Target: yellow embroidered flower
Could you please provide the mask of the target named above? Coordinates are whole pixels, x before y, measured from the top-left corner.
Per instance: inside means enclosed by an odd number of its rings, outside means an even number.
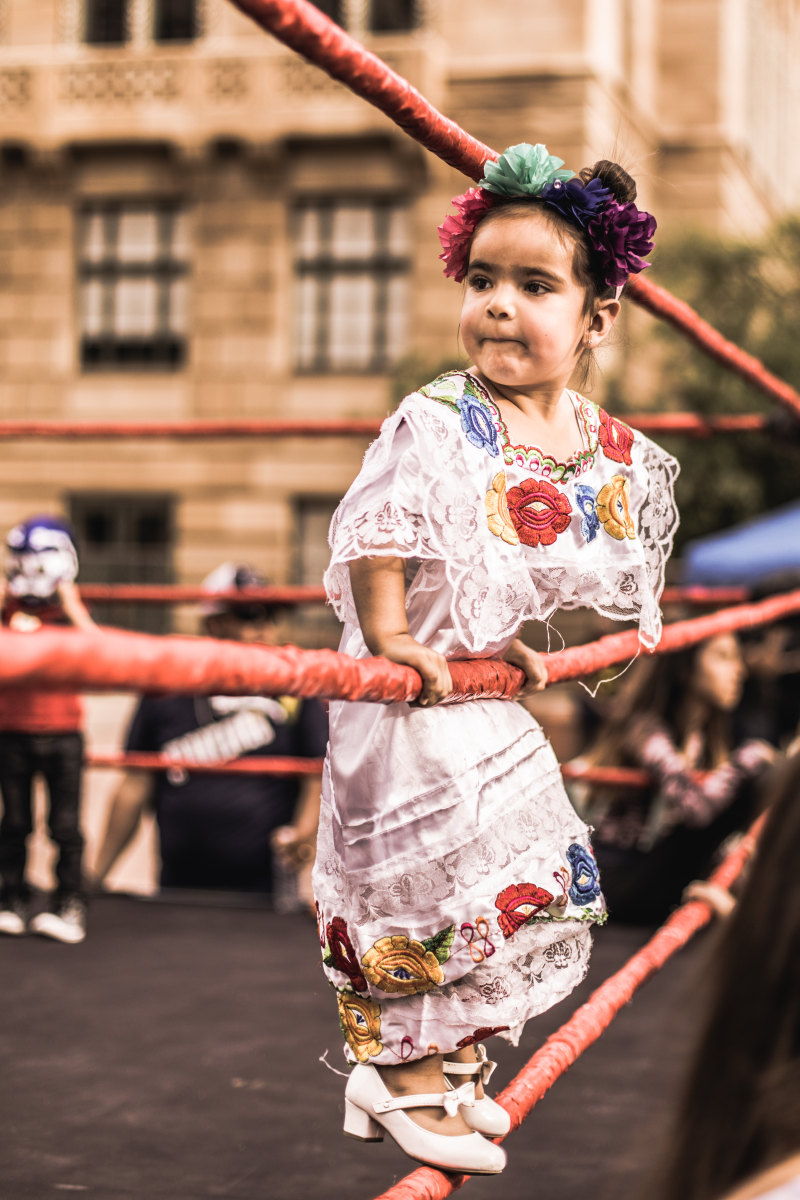
[[[501,471],[496,474],[492,481],[492,487],[486,494],[485,498],[488,526],[491,532],[512,546],[519,544],[519,537],[512,523],[507,502],[505,473]]]
[[[350,1046],[359,1062],[367,1062],[370,1056],[377,1056],[382,1052],[383,1046],[379,1039],[381,1030],[380,1004],[347,991],[339,991],[337,997],[340,1023],[343,1035]]]
[[[425,948],[421,942],[409,939],[407,935],[395,935],[378,940],[362,958],[364,976],[375,986],[385,992],[411,995],[430,990],[444,981],[444,972],[435,954]]]
[[[623,475],[614,475],[609,483],[603,486],[597,494],[596,507],[597,516],[605,531],[617,540],[622,540],[626,537],[632,539],[636,537],[635,523],[630,513],[630,483]]]

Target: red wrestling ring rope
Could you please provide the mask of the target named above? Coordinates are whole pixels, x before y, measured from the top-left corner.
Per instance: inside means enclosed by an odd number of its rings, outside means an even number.
[[[276,757],[252,756],[231,760],[222,760],[200,763],[193,760],[182,760],[150,752],[88,752],[84,758],[85,767],[92,769],[111,769],[145,771],[183,770],[204,774],[250,774],[286,776],[321,775],[323,760],[292,757]],[[567,763],[561,767],[563,777],[608,786],[631,787],[647,787],[653,780],[647,771],[635,768],[586,766]]]
[[[35,636],[13,631],[0,631],[0,687],[27,686],[43,690],[142,691],[248,695],[275,694],[391,702],[412,700],[420,693],[421,681],[414,669],[379,658],[354,659],[330,650],[304,650],[291,646],[273,648],[198,638],[164,637],[107,630],[91,631],[42,629]],[[691,646],[718,634],[766,624],[800,611],[799,590],[769,599],[666,625],[656,652],[667,653]],[[631,660],[641,651],[636,630],[630,630],[544,656],[550,684],[584,676]],[[495,660],[464,660],[449,663],[454,685],[453,702],[473,698],[511,699],[522,687],[523,673],[511,664]]]
[[[424,99],[421,94],[377,56],[364,48],[307,0],[231,0],[238,8],[285,44],[391,118],[403,130],[438,157],[475,181],[481,178],[486,160],[497,158],[497,152],[473,138]],[[767,370],[763,364],[731,343],[685,303],[640,275],[631,278],[626,287],[632,299],[677,329],[704,352],[800,417],[800,393]]]
[[[381,422],[377,420],[303,421],[250,420],[225,421],[119,422],[11,421],[0,421],[0,439],[56,438],[67,440],[83,439],[94,440],[179,438],[185,440],[223,438],[278,437],[307,437],[330,438],[363,436],[373,438],[379,433]],[[673,413],[623,414],[625,421],[644,433],[683,435],[701,438],[720,433],[763,432],[768,428],[768,419],[760,414],[730,414],[703,416],[677,412]]]
[[[552,1035],[496,1099],[510,1113],[512,1130],[518,1127],[553,1084],[606,1029],[620,1010],[631,1000],[636,991],[710,920],[712,910],[704,901],[691,901],[674,912],[650,940],[618,971],[605,981],[559,1030]],[[375,1200],[443,1200],[469,1180],[470,1176],[446,1174],[423,1166],[405,1177]],[[711,875],[708,882],[729,889],[754,851],[765,817],[757,820],[743,840]]]
[[[234,590],[210,594],[201,587],[184,585],[84,584],[79,589],[81,597],[87,604],[104,603],[187,604],[221,602],[246,605],[259,602],[280,607],[327,602],[324,587],[307,585],[291,586],[272,586],[258,589]],[[741,603],[748,598],[749,592],[743,587],[713,588],[691,586],[687,587],[666,587],[662,595],[662,603],[684,603],[698,605],[717,605]]]

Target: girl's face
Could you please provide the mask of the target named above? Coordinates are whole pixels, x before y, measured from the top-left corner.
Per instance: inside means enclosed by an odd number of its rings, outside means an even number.
[[[517,391],[561,391],[566,385],[584,349],[598,345],[608,333],[620,309],[617,300],[601,301],[597,313],[585,312],[586,292],[573,273],[574,243],[569,236],[560,237],[549,220],[532,206],[528,213],[485,218],[473,237],[461,315],[460,335],[472,362],[486,380]]]
[[[737,638],[731,633],[710,638],[697,652],[692,683],[692,689],[697,696],[715,708],[725,711],[731,711],[739,704],[746,671]]]

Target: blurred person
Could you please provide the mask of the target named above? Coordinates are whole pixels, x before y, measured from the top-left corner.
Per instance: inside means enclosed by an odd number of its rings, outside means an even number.
[[[748,670],[742,701],[735,715],[735,730],[740,737],[761,737],[782,750],[796,736],[800,722],[800,617],[794,615],[749,632],[743,636],[743,651]],[[800,588],[800,571],[788,570],[770,576],[752,590],[751,599],[757,601]]]
[[[83,714],[80,696],[70,693],[52,693],[23,688],[0,690],[0,792],[4,811],[0,825],[0,933],[19,936],[29,930],[70,944],[83,941],[86,931],[86,906],[82,876],[83,838],[80,827],[83,750]],[[77,591],[78,558],[72,529],[62,518],[37,515],[15,526],[7,535],[4,577],[0,591],[0,625],[29,635],[57,624],[92,630],[95,626]],[[33,829],[32,790],[36,775],[44,778],[48,797],[48,830],[59,851],[55,869],[57,885],[46,910],[30,918],[31,890],[26,879],[27,840]]]
[[[800,756],[783,762],[768,792],[768,817],[740,899],[724,927],[719,945],[706,973],[710,988],[709,1002],[662,1159],[645,1193],[650,1200],[795,1200],[800,1194],[800,889],[797,884],[797,864],[800,853]]]
[[[683,888],[692,877],[704,875],[717,846],[732,832],[748,824],[754,808],[753,782],[772,759],[775,750],[759,738],[733,746],[730,720],[741,696],[745,670],[738,640],[733,634],[722,634],[692,648],[636,664],[631,682],[612,700],[610,715],[582,764],[644,768],[654,781],[646,788],[616,788],[577,784],[571,791],[581,813],[595,826],[594,846],[611,918],[630,923],[661,922],[680,901]]]
[[[318,776],[195,773],[189,767],[168,770],[127,772],[112,798],[105,831],[94,865],[93,882],[100,885],[136,833],[145,812],[154,809],[160,840],[161,888],[238,891],[273,894],[277,874],[289,872],[289,882],[313,857],[319,811],[320,782]],[[127,752],[154,752],[199,763],[259,756],[323,758],[327,742],[327,715],[319,701],[282,697],[238,697],[171,694],[141,697],[125,739]],[[224,563],[203,582],[210,599],[202,606],[204,631],[211,637],[247,643],[277,644],[276,607],[257,601],[247,603],[213,598],[218,593],[264,587],[266,580],[247,565]],[[294,906],[291,898],[278,901],[286,907]]]

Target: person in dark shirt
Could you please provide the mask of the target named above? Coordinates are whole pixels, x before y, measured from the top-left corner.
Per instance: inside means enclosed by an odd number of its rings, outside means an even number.
[[[100,885],[136,832],[147,808],[155,811],[160,843],[162,888],[273,893],[275,878],[275,833],[281,832],[280,865],[296,865],[312,856],[319,810],[319,777],[194,772],[183,766],[163,771],[127,773],[112,799],[105,834],[96,858],[93,878]],[[200,764],[258,756],[323,758],[328,736],[326,711],[318,701],[289,698],[174,695],[142,697],[134,714],[125,743],[128,752],[156,752],[179,761]],[[275,610],[261,603],[248,604],[212,599],[204,607],[205,631],[211,636],[251,643],[276,642]],[[204,584],[210,594],[263,586],[264,580],[249,568],[224,563]]]

